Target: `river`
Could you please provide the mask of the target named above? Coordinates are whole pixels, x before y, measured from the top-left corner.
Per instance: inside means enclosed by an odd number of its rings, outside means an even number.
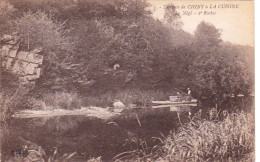
[[[2,145],[1,149],[2,157],[2,161],[5,161],[19,155],[19,151],[21,152],[20,156],[27,156],[27,153],[22,151],[26,146],[27,150],[41,146],[45,153],[43,157],[46,160],[57,152],[55,156],[57,159],[67,154],[75,153],[71,161],[86,161],[91,158],[101,156],[103,161],[112,161],[115,156],[123,152],[134,150],[141,147],[140,142],[146,141],[148,149],[160,143],[160,141],[154,137],[165,138],[172,130],[176,130],[180,125],[190,121],[189,114],[186,110],[182,112],[169,111],[169,109],[146,109],[144,110],[138,110],[124,113],[105,120],[94,117],[87,117],[83,115],[73,116],[64,116],[45,118],[34,118],[26,119],[14,118],[7,121],[2,136]],[[191,111],[192,115],[196,110],[194,107]]]

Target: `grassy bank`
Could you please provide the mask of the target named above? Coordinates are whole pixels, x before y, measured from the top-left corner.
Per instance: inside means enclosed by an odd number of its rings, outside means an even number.
[[[210,113],[210,120],[201,119],[197,113],[191,120],[190,122],[184,125],[177,130],[173,130],[168,136],[161,140],[161,144],[153,148],[148,148],[135,150],[124,153],[116,157],[120,161],[130,160],[131,161],[254,161],[254,117],[252,114],[248,114],[244,112],[227,114],[229,113],[223,112],[221,115],[225,117],[221,121],[213,109]]]

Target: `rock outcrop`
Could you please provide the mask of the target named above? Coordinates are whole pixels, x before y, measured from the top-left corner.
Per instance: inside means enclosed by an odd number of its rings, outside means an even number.
[[[118,100],[113,103],[113,107],[119,109],[124,109],[125,107],[125,105],[120,101]]]
[[[35,49],[32,51],[20,51],[19,48],[19,44],[20,44],[18,36],[4,35],[1,40],[0,38],[1,47],[0,51],[1,61],[1,65],[3,69],[12,73],[18,76],[19,76],[20,85],[21,84],[35,83],[35,80],[39,78],[41,73],[42,68],[43,56],[38,53],[40,53],[42,49],[41,48]]]

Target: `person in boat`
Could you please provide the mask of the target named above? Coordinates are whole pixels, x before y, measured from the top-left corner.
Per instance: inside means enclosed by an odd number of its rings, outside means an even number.
[[[191,89],[189,88],[187,88],[187,92],[188,96],[187,100],[190,101],[191,101]]]
[[[182,97],[183,98],[181,93],[179,92],[177,92],[178,100],[178,102],[182,101]]]

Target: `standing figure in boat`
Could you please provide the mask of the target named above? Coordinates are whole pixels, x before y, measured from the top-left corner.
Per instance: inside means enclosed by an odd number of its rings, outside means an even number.
[[[177,92],[178,100],[178,102],[181,102],[183,98],[181,93],[179,92]]]
[[[189,88],[187,88],[187,93],[188,95],[187,100],[190,101],[191,101],[191,89]]]

